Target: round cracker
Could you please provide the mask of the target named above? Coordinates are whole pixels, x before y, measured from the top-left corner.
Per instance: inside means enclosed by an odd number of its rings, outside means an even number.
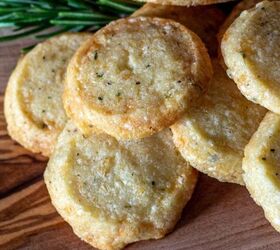
[[[213,64],[214,68],[214,75],[210,83],[210,87],[206,95],[197,103],[196,107],[192,108],[188,113],[184,115],[183,119],[172,126],[173,137],[175,144],[186,160],[194,167],[200,171],[223,182],[227,182],[243,184],[242,175],[242,161],[244,148],[257,128],[263,117],[266,112],[264,108],[249,101],[244,97],[241,94],[233,81],[229,79],[221,66],[216,60]]]
[[[220,28],[217,36],[219,43],[220,45],[224,34],[226,31],[239,15],[245,10],[247,10],[254,7],[257,3],[261,2],[263,0],[243,0],[237,4],[232,10],[229,16],[228,16],[223,24]],[[218,51],[218,56],[221,64],[226,70],[227,68],[225,64],[220,48]]]
[[[153,134],[169,126],[179,119],[192,103],[203,93],[207,86],[212,74],[211,62],[204,46],[199,37],[180,24],[168,19],[141,17],[124,19],[113,22],[99,31],[77,51],[70,63],[67,72],[67,78],[63,100],[66,111],[80,129],[85,133],[91,133],[91,128],[96,127],[117,138],[123,139],[142,138]]]
[[[171,19],[182,24],[191,30],[199,36],[205,44],[211,56],[215,56],[217,52],[218,44],[216,37],[218,31],[225,18],[225,14],[216,6],[199,6],[195,7],[175,6],[162,5],[156,4],[148,3],[134,13],[133,16],[141,16],[158,17]]]
[[[241,92],[250,100],[263,106],[276,113],[280,113],[280,37],[280,1],[270,2],[265,1],[257,4],[255,8],[245,11],[236,19],[223,36],[222,45],[222,51],[225,62],[228,68],[228,75],[233,78]]]
[[[234,0],[136,0],[134,1],[142,2],[146,2],[158,4],[165,5],[185,6],[192,6],[205,5],[209,5],[218,3],[222,3],[232,1]]]
[[[89,33],[66,33],[61,35],[54,37],[38,45],[19,61],[9,80],[5,95],[5,115],[8,126],[8,132],[12,138],[34,153],[41,153],[45,156],[50,156],[57,137],[63,128],[67,119],[63,106],[61,97],[63,89],[64,76],[68,62],[73,55],[77,48],[91,36]]]
[[[280,189],[280,172],[279,168],[280,156],[280,116],[271,112],[268,112],[257,131],[254,135],[245,149],[245,156],[243,161],[244,179],[245,184],[255,202],[263,208],[265,216],[275,229],[280,232],[280,201],[279,197]]]
[[[226,19],[222,26],[220,28],[218,36],[219,41],[221,41],[223,36],[226,31],[239,15],[245,10],[247,10],[253,8],[256,4],[261,2],[261,0],[243,0],[237,4],[232,10],[230,14]]]
[[[197,179],[197,173],[183,158],[173,144],[171,131],[167,129],[149,138],[131,141],[118,141],[113,137],[106,134],[93,134],[86,138],[69,122],[59,137],[58,142],[46,170],[44,177],[53,204],[61,215],[72,227],[75,233],[83,240],[100,249],[121,249],[127,244],[141,240],[162,238],[166,233],[171,231],[178,220],[185,205],[192,195]]]

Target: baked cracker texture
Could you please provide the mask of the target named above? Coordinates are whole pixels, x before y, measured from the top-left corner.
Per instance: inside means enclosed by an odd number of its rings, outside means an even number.
[[[67,72],[67,78],[64,93],[64,106],[67,113],[78,127],[86,134],[90,134],[95,127],[119,139],[135,139],[150,136],[168,127],[180,118],[196,101],[204,92],[212,75],[212,68],[209,56],[204,45],[198,36],[177,22],[167,19],[144,17],[137,17],[118,20],[111,23],[99,31],[77,51],[70,63]]]
[[[218,39],[220,46],[222,41],[223,36],[226,31],[239,15],[245,10],[251,9],[251,8],[255,7],[256,4],[261,2],[261,0],[242,0],[233,8],[230,14],[226,19],[222,25],[220,27],[219,31],[217,35],[217,39]],[[226,65],[225,65],[221,50],[219,46],[218,54],[221,65],[226,69],[227,69]]]
[[[266,112],[264,108],[247,100],[240,92],[233,81],[229,79],[217,60],[213,61],[214,71],[214,76],[210,83],[210,87],[207,93],[190,111],[186,113],[182,119],[171,127],[175,144],[186,160],[194,167],[200,171],[223,182],[229,182],[243,185],[242,170],[242,159],[244,155],[244,149],[253,134],[257,129]]]
[[[265,1],[258,4],[254,8],[242,12],[239,17],[235,20],[225,33],[222,40],[222,52],[226,66],[228,67],[227,73],[236,83],[241,92],[250,100],[263,106],[276,113],[280,113],[280,45],[280,1],[271,2]]]
[[[245,184],[255,202],[260,206],[261,206],[267,219],[278,232],[280,232],[280,201],[279,197],[280,187],[280,171],[279,167],[280,157],[280,116],[271,112],[268,112],[257,131],[250,141],[245,150],[245,156],[243,161],[244,177]]]
[[[83,240],[100,249],[120,249],[133,242],[150,239],[159,239],[171,231],[181,215],[183,209],[193,192],[197,179],[197,172],[186,162],[173,144],[171,131],[168,129],[148,138],[130,141],[118,141],[113,137],[106,134],[93,134],[86,138],[74,125],[69,122],[58,139],[57,145],[47,167],[44,177],[53,204],[61,215],[72,227],[75,233]]]
[[[41,153],[45,156],[50,156],[57,137],[63,128],[67,120],[63,105],[61,96],[63,91],[64,78],[68,62],[80,45],[88,39],[91,35],[90,33],[66,33],[54,37],[39,44],[21,59],[19,61],[9,80],[5,94],[4,109],[8,131],[11,137],[26,148],[35,153]]]
[[[217,53],[218,46],[218,42],[216,36],[220,27],[225,19],[225,13],[215,5],[205,6],[188,7],[184,6],[175,6],[155,4],[151,3],[147,3],[142,7],[135,12],[132,16],[140,16],[157,17],[171,19],[183,25],[198,35],[202,40],[205,44],[211,57],[215,57]]]

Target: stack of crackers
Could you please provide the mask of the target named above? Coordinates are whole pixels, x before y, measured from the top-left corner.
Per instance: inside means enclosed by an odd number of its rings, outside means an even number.
[[[95,33],[66,33],[52,38],[38,45],[20,60],[10,78],[5,95],[5,115],[11,137],[32,152],[39,153],[50,158],[44,177],[53,205],[81,239],[100,249],[120,249],[133,242],[150,239],[159,239],[172,231],[195,188],[199,171],[221,181],[245,185],[253,198],[264,210],[266,218],[280,232],[280,104],[280,1],[268,1],[244,0],[236,5],[228,18],[216,3],[226,1],[212,0],[153,0],[143,6],[130,17],[114,21]]]

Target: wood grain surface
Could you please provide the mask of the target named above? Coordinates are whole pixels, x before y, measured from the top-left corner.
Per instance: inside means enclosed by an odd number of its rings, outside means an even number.
[[[21,47],[27,45],[29,41],[11,43],[9,44],[0,44],[0,176],[0,249],[6,250],[13,249],[52,250],[77,249],[81,250],[92,249],[90,246],[78,239],[73,233],[70,226],[66,224],[56,212],[51,204],[42,176],[46,163],[45,159],[37,155],[32,154],[11,140],[7,134],[3,111],[3,95],[8,78],[17,60]],[[191,250],[212,249],[280,249],[280,236],[269,224],[264,218],[262,210],[253,202],[245,188],[237,185],[221,183],[202,174],[192,199],[185,209],[183,215],[174,232],[161,240],[140,242],[129,246],[128,250],[146,250],[150,249],[172,250],[193,249]]]

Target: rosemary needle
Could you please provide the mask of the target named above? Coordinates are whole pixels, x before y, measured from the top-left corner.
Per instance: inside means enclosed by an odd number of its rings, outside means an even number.
[[[23,38],[28,36],[32,36],[36,39],[44,39],[58,34],[67,31],[95,30],[105,25],[111,21],[132,14],[141,5],[130,2],[118,0],[0,0],[0,29],[10,27],[11,34],[4,36],[0,36],[0,42],[5,42]],[[51,32],[47,30],[51,28]]]

